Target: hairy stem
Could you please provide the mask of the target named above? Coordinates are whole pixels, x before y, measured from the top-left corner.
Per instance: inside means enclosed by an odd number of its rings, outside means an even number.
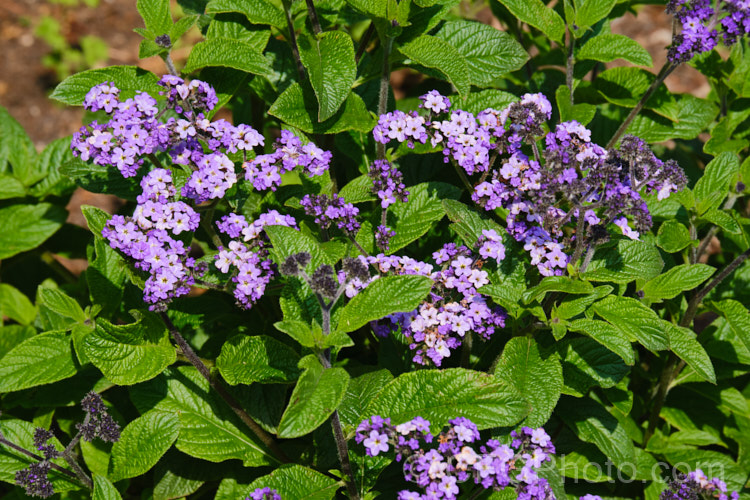
[[[574,57],[575,39],[569,25],[566,29],[568,36],[568,51],[566,63],[566,85],[568,86],[570,94],[569,101],[571,108],[574,104],[574,90],[573,86],[574,64]]]
[[[587,250],[583,261],[579,269],[579,273],[583,273],[585,272],[593,257],[595,252],[595,246],[591,245],[592,246],[589,246]]]
[[[656,78],[651,84],[647,90],[617,130],[606,146],[607,149],[614,147],[617,143],[648,100],[669,75],[679,66],[679,63],[675,63],[667,61],[660,71]]]
[[[35,460],[40,461],[44,461],[44,458],[12,442],[8,440],[0,433],[0,443],[6,446],[24,454]],[[78,479],[77,475],[73,472],[52,462],[49,462],[51,468],[68,476],[72,478]]]
[[[455,161],[451,161],[454,167],[457,174],[461,180],[469,195],[470,195],[475,191],[464,171]]]
[[[291,7],[291,0],[282,0],[282,3],[287,23],[287,28],[289,37],[288,40],[291,46],[292,53],[296,64],[299,79],[303,81],[306,77],[305,69],[301,61],[297,40],[290,9]]]
[[[214,212],[214,208],[212,208],[203,215],[200,220],[200,225],[209,236],[211,238],[212,242],[217,249],[223,247],[223,243],[217,233],[214,229],[212,223],[213,216]]]
[[[371,20],[370,24],[360,40],[355,57],[355,63],[359,63],[359,62],[365,51],[370,42],[371,38],[375,31],[375,25]]]
[[[177,329],[169,317],[165,312],[161,312],[160,316],[169,329],[172,337],[184,355],[188,360],[208,382],[210,386],[230,407],[234,412],[242,421],[274,455],[276,459],[282,463],[291,463],[291,461],[270,435],[264,431],[256,421],[243,409],[239,403],[215,378],[211,376],[209,368],[204,364]]]
[[[307,8],[313,30],[313,31],[316,36],[322,33],[322,30],[314,4],[314,0],[306,0]]]
[[[390,55],[393,43],[393,39],[384,33],[385,40],[381,40],[383,51],[383,61],[382,68],[379,91],[378,112],[379,117],[387,112],[390,83]],[[377,141],[376,148],[376,154],[378,160],[385,160],[385,145]]]
[[[93,489],[93,483],[91,479],[85,472],[74,458],[67,450],[62,454],[63,457],[75,473],[76,477],[88,488]]]

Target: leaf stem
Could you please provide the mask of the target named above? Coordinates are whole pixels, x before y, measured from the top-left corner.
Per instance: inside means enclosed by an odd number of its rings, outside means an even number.
[[[566,63],[566,83],[569,89],[570,94],[569,101],[571,108],[574,104],[574,90],[573,86],[574,80],[574,58],[575,38],[569,26],[566,26],[566,29],[568,37],[568,51]]]
[[[381,116],[387,112],[390,83],[390,55],[393,43],[393,38],[384,33],[385,41],[381,40],[383,51],[383,60],[381,77],[379,90],[378,111],[378,116]],[[385,145],[377,141],[376,148],[376,154],[378,159],[385,160]]]
[[[679,63],[674,63],[668,60],[660,71],[656,78],[651,84],[636,105],[629,114],[607,144],[606,149],[614,147],[632,122],[648,100],[669,75],[679,66]]]
[[[317,36],[321,34],[322,30],[314,4],[314,0],[306,0],[307,8],[314,34]]]
[[[304,80],[306,77],[305,69],[301,61],[296,35],[290,9],[291,7],[291,0],[282,0],[282,3],[287,23],[287,27],[289,34],[288,40],[291,46],[292,53],[296,64],[298,75],[300,80]]]
[[[212,376],[209,369],[197,355],[177,329],[169,317],[165,312],[161,312],[160,316],[170,331],[172,337],[180,348],[183,354],[188,360],[208,382],[211,388],[213,388],[217,393],[230,407],[234,412],[273,454],[277,460],[283,463],[291,463],[291,461],[271,436],[263,430],[257,422],[243,409],[239,403],[227,390],[223,385]]]

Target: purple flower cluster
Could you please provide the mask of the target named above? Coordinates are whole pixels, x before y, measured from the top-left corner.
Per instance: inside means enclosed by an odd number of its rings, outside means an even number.
[[[152,310],[159,310],[174,298],[187,294],[194,283],[195,260],[188,256],[189,249],[182,240],[174,237],[185,231],[194,231],[199,226],[200,218],[193,208],[181,201],[175,201],[175,189],[170,171],[165,169],[155,169],[144,176],[141,182],[142,193],[138,198],[138,204],[132,217],[115,215],[107,223],[101,234],[109,241],[111,247],[135,260],[137,268],[149,273],[144,289],[144,300],[149,303]]]
[[[489,283],[488,273],[480,268],[485,262],[474,255],[468,248],[450,243],[432,255],[436,262],[442,269],[432,272],[433,266],[404,257],[378,255],[367,260],[380,271],[398,274],[420,274],[430,277],[435,283],[432,294],[415,310],[408,313],[396,313],[373,323],[373,329],[377,335],[384,336],[399,330],[410,341],[409,348],[415,352],[413,360],[417,364],[441,366],[444,359],[450,357],[452,351],[461,346],[465,336],[474,333],[484,340],[489,339],[496,329],[504,327],[506,315],[501,308],[491,306],[477,290]],[[501,260],[505,254],[505,249],[497,232],[489,230],[484,232],[479,244],[480,252],[485,259],[490,258]]]
[[[273,263],[268,255],[267,239],[263,230],[268,225],[279,225],[296,228],[296,221],[292,216],[280,214],[277,210],[272,210],[263,214],[250,224],[244,216],[232,213],[221,218],[217,225],[220,231],[232,238],[227,248],[220,247],[214,263],[217,269],[225,274],[230,274],[234,287],[233,293],[239,306],[247,309],[251,308],[253,303],[262,297],[268,284],[275,275]]]
[[[448,428],[436,436],[430,433],[430,422],[419,416],[400,425],[391,425],[390,419],[374,416],[358,425],[355,441],[364,445],[367,455],[374,456],[394,450],[397,461],[403,462],[404,480],[418,484],[425,493],[406,490],[399,491],[398,500],[454,499],[458,497],[460,484],[470,482],[489,490],[499,491],[509,487],[515,489],[519,499],[528,500],[555,499],[546,480],[539,476],[539,471],[545,462],[550,461],[555,449],[549,437],[543,429],[522,428],[520,432],[511,431],[511,445],[506,445],[491,439],[482,444],[477,427],[469,419],[461,417],[450,420]]]
[[[81,434],[81,438],[90,442],[97,438],[105,442],[113,443],[119,441],[120,437],[120,426],[109,413],[99,394],[91,390],[84,398],[81,402],[81,406],[86,415],[83,422],[76,425]]]
[[[384,209],[397,201],[407,202],[409,193],[402,181],[402,173],[386,160],[376,160],[371,166],[369,170],[369,175],[373,182],[373,193],[376,194],[381,201],[381,207]]]
[[[217,96],[213,88],[205,82],[198,80],[194,80],[187,84],[182,78],[172,75],[164,75],[158,83],[166,89],[159,94],[166,95],[169,105],[181,114],[185,114],[189,116],[196,112],[209,111],[213,109],[218,102]]]
[[[668,54],[668,59],[675,63],[687,62],[698,54],[712,50],[717,44],[720,37],[726,45],[733,45],[740,38],[750,33],[750,3],[746,0],[726,0],[718,2],[718,10],[712,9],[710,0],[670,0],[667,6],[667,13],[673,14],[681,26],[680,32],[674,35]]]
[[[47,498],[51,496],[55,493],[53,486],[48,477],[49,472],[51,467],[50,462],[46,461],[37,462],[30,464],[27,468],[17,471],[15,475],[15,483],[24,488],[27,495],[33,497]]]
[[[278,491],[269,487],[262,488],[258,488],[253,491],[249,495],[245,500],[282,500],[282,497],[278,493]]]
[[[736,492],[728,493],[727,487],[725,482],[718,478],[709,479],[699,468],[670,482],[667,489],[662,492],[660,496],[660,500],[690,500],[702,498],[709,498],[721,500],[738,500],[740,495]]]
[[[274,190],[281,185],[281,174],[288,172],[299,166],[311,177],[321,175],[328,170],[332,155],[329,151],[324,151],[311,142],[303,145],[301,139],[288,130],[283,130],[280,137],[275,144],[275,152],[268,154],[259,155],[243,164],[245,171],[245,178],[252,183],[256,190],[261,191],[270,189]]]
[[[543,276],[563,275],[574,249],[601,243],[609,237],[609,225],[616,226],[626,236],[636,238],[651,226],[651,218],[640,192],[655,193],[660,200],[686,185],[684,173],[675,163],[659,161],[643,142],[632,136],[625,136],[619,150],[608,151],[591,142],[591,132],[575,121],[561,123],[545,135],[546,123],[551,117],[552,106],[543,94],[527,94],[501,111],[488,109],[476,115],[460,110],[451,110],[447,99],[433,91],[421,98],[431,120],[425,122],[432,145],[442,145],[445,161],[454,163],[469,175],[480,174],[471,199],[488,210],[505,209],[508,232],[531,254],[532,262]],[[398,116],[382,115],[380,125],[382,130],[399,129]],[[405,140],[396,133],[376,135],[376,141]],[[537,142],[543,138],[545,148],[540,152]]]
[[[380,116],[378,123],[373,130],[373,135],[376,141],[386,145],[391,140],[396,140],[399,142],[406,142],[412,148],[415,140],[425,145],[428,137],[425,118],[419,115],[414,111],[407,113],[397,110]]]
[[[355,217],[359,214],[359,209],[352,204],[346,202],[344,198],[335,193],[330,197],[324,194],[318,195],[310,194],[306,195],[300,200],[300,204],[304,209],[306,214],[315,218],[315,222],[323,229],[327,229],[334,223],[341,230],[352,236],[356,235],[361,226]]]

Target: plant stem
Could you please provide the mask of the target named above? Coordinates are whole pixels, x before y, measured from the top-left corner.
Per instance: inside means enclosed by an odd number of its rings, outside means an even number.
[[[383,62],[382,69],[379,92],[378,111],[378,116],[384,115],[387,111],[390,83],[390,55],[393,43],[393,39],[384,33],[385,41],[381,40],[383,51]],[[385,160],[385,145],[377,141],[376,148],[376,154],[378,160]]]
[[[358,48],[355,57],[355,63],[359,63],[360,60],[370,42],[372,36],[375,31],[375,25],[371,20],[369,27],[363,35],[359,42]]]
[[[212,218],[213,218],[214,208],[212,208],[205,213],[205,217],[201,216],[200,225],[209,236],[211,238],[212,242],[217,249],[224,246],[219,236],[214,229],[211,222]]]
[[[615,146],[621,137],[648,100],[656,90],[664,81],[680,64],[667,61],[655,79],[615,133],[606,146],[606,150]]]
[[[68,453],[64,452],[62,456],[73,470],[78,479],[88,488],[93,489],[93,483],[91,479],[84,471],[73,457]]]
[[[163,59],[168,70],[171,75],[175,76],[179,76],[179,74],[177,70],[171,57],[171,54],[168,50],[165,55],[162,56]]]
[[[321,26],[318,17],[314,4],[314,0],[306,0],[307,8],[314,34],[317,36],[322,32]]]
[[[350,500],[360,500],[359,494],[354,477],[349,457],[349,453],[346,439],[344,435],[337,410],[334,410],[331,416],[331,423],[337,447],[337,451]],[[330,319],[331,311],[337,299],[333,300],[326,306],[322,297],[318,294],[316,295],[321,306],[323,335],[330,335]],[[330,349],[327,349],[322,357],[322,363],[325,369],[331,368],[330,353]]]
[[[180,348],[183,354],[188,360],[208,382],[211,388],[213,388],[217,393],[231,408],[234,412],[273,454],[277,460],[283,463],[291,463],[291,461],[270,435],[264,431],[256,421],[243,409],[239,403],[216,379],[211,376],[209,368],[204,364],[177,329],[169,317],[165,312],[161,312],[160,316],[169,329],[172,337]]]
[[[582,263],[579,269],[579,273],[583,273],[585,272],[593,257],[595,252],[595,246],[592,245],[588,247],[586,254]]]
[[[678,365],[678,357],[670,352],[667,363],[662,371],[659,384],[650,416],[647,430],[644,436],[644,446],[653,434],[659,419],[659,415],[670,387],[675,377],[686,363],[682,362]],[[708,293],[716,287],[744,262],[750,255],[750,248],[737,257],[729,264],[708,284],[692,297],[688,304],[687,310],[678,325],[687,328],[692,324],[699,306]]]
[[[566,83],[569,89],[570,94],[569,101],[571,108],[574,104],[574,90],[573,86],[574,66],[574,57],[575,39],[568,25],[566,29],[568,36],[568,52],[566,64]]]
[[[0,435],[0,443],[9,447],[26,455],[35,460],[40,461],[44,461],[44,458],[6,439],[1,433]],[[77,475],[73,472],[52,462],[49,462],[51,468],[68,476],[72,478],[78,479]]]
[[[468,193],[470,196],[474,191],[474,190],[470,182],[462,168],[455,161],[451,161],[457,173]]]
[[[471,332],[467,332],[462,342],[461,365],[462,368],[469,368],[471,351],[473,342],[473,338]]]
[[[282,0],[282,3],[286,18],[289,35],[288,41],[290,42],[292,53],[296,64],[298,75],[300,80],[304,80],[306,77],[305,69],[301,61],[297,42],[296,35],[290,10],[290,0]]]

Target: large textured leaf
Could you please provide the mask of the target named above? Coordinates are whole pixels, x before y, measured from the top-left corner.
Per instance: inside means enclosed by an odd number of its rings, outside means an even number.
[[[93,478],[94,488],[92,494],[92,500],[121,500],[122,498],[119,492],[110,481],[104,476],[94,473]]]
[[[339,409],[339,417],[346,434],[349,430],[353,430],[362,420],[370,416],[365,414],[367,405],[389,382],[393,380],[393,375],[387,370],[384,369],[368,373],[352,379],[351,379],[346,392]]]
[[[597,402],[587,398],[576,400],[569,398],[563,398],[559,404],[559,413],[564,422],[575,432],[579,439],[594,444],[617,465],[635,463],[635,451],[632,440],[618,421]]]
[[[22,127],[8,112],[4,107],[0,106],[0,173],[13,173],[15,177],[24,184],[28,184],[25,180],[30,179],[34,176],[33,167],[37,154],[33,143]]]
[[[735,178],[739,171],[740,167],[740,163],[736,154],[726,152],[721,154],[708,163],[703,174],[696,184],[694,189],[694,193],[698,203],[698,213],[701,214],[712,208],[717,208],[726,196],[730,186],[730,182]]]
[[[30,326],[17,325],[13,324],[0,327],[0,359],[23,341],[36,335],[37,333],[34,327]]]
[[[138,0],[136,4],[139,13],[143,19],[146,28],[154,37],[168,33],[171,31],[173,24],[170,12],[170,4],[169,0]]]
[[[591,262],[583,276],[587,280],[600,282],[607,281],[618,283],[627,283],[639,278],[648,280],[655,277],[660,273],[663,266],[663,262],[656,248],[644,242],[632,240],[619,240],[615,246],[611,246],[597,250]]]
[[[61,331],[54,331],[32,337],[22,342],[0,359],[0,393],[6,393],[55,382],[74,376],[77,370],[71,346],[70,337]]]
[[[342,31],[332,31],[323,33],[317,38],[310,36],[302,36],[298,38],[300,57],[303,64],[307,70],[309,79],[318,100],[318,121],[322,122],[333,116],[350,93],[351,87],[356,77],[356,66],[353,42],[348,34]]]
[[[634,363],[634,352],[630,341],[626,335],[616,327],[604,321],[588,319],[581,319],[573,321],[569,324],[568,328],[573,331],[584,333],[608,349],[622,358],[625,363],[632,366]]]
[[[383,318],[388,315],[398,312],[410,312],[417,308],[431,290],[433,283],[431,279],[423,276],[411,275],[402,276],[388,276],[374,280],[371,284],[351,300],[343,309],[338,322],[337,331],[350,332],[357,329],[371,321]]]
[[[635,106],[657,76],[643,69],[631,67],[614,67],[602,72],[595,81],[594,86],[605,99],[614,104],[631,108]],[[676,122],[679,118],[679,108],[674,97],[668,90],[665,85],[660,85],[643,107]]]
[[[159,318],[152,314],[148,314],[136,319],[135,323],[124,325],[114,325],[103,319],[97,319],[96,329],[86,336],[83,341],[83,351],[90,360],[111,382],[121,385],[130,385],[151,379],[159,374],[176,359],[176,350],[171,344],[167,330]]]
[[[325,264],[333,265],[335,262],[322,248],[316,240],[310,236],[305,234],[298,230],[284,226],[266,226],[265,230],[273,246],[273,250],[278,257],[279,263],[282,263],[291,255],[303,252],[308,252],[311,256],[311,260],[307,268],[308,273],[312,274],[320,265]]]
[[[389,207],[388,220],[388,225],[394,228],[396,234],[390,242],[390,247],[388,253],[394,253],[410,243],[418,239],[429,231],[432,223],[440,220],[445,214],[445,210],[442,204],[442,200],[449,199],[457,199],[460,195],[460,189],[448,184],[437,182],[428,182],[409,187],[409,197],[407,203],[397,203]]]
[[[299,359],[299,355],[286,345],[270,337],[264,336],[258,336],[236,335],[223,344],[220,356],[216,359],[216,365],[225,380],[232,385],[241,384],[250,384],[254,382],[271,383],[286,383],[293,382],[297,377],[299,373],[297,366]]]
[[[272,473],[257,479],[249,485],[241,496],[243,498],[247,497],[258,488],[270,488],[277,491],[282,499],[309,500],[331,500],[337,491],[341,487],[341,483],[321,473],[299,465],[286,465],[276,469]]]
[[[565,23],[558,13],[548,7],[540,0],[499,0],[511,13],[521,21],[526,23],[540,30],[550,38],[561,44],[565,33]]]
[[[536,342],[533,338],[525,337],[518,337],[510,340],[505,346],[499,362],[495,370],[495,376],[504,380],[517,389],[519,393],[526,395],[527,400],[531,403],[531,410],[524,423],[529,426],[534,428],[543,426],[549,418],[560,396],[563,384],[563,373],[559,357],[555,352],[546,355],[542,355]]]
[[[267,113],[307,133],[320,133],[333,134],[348,130],[367,132],[371,131],[375,124],[360,96],[351,92],[335,114],[323,122],[318,122],[318,108],[315,93],[308,83],[293,83],[277,99]]]
[[[732,331],[747,349],[750,349],[750,312],[741,302],[731,299],[724,300],[710,303],[710,307],[723,316],[726,320],[729,326]]]
[[[59,170],[61,174],[73,180],[77,186],[92,192],[99,193],[113,194],[134,202],[141,191],[137,183],[123,177],[115,167],[84,162],[79,159],[75,158],[74,159],[60,166]]]
[[[82,105],[86,95],[93,86],[106,82],[113,82],[116,87],[122,91],[121,98],[134,95],[136,91],[143,91],[156,96],[162,88],[157,83],[159,79],[155,74],[134,66],[110,66],[105,68],[88,70],[73,75],[67,78],[56,87],[50,97],[65,104],[72,105]]]
[[[470,419],[481,429],[514,425],[523,419],[530,409],[528,404],[520,393],[506,382],[486,374],[461,368],[452,368],[443,370],[423,370],[402,374],[383,388],[367,407],[365,416],[378,415],[391,418],[393,424],[400,424],[420,415],[431,422],[433,430],[441,429],[451,419],[462,416]]]
[[[197,43],[191,52],[185,67],[184,71],[189,73],[201,68],[218,66],[231,68],[253,74],[260,75],[270,75],[270,69],[269,62],[253,44],[240,40],[228,38],[214,38]]]
[[[222,400],[209,388],[209,383],[192,367],[182,366],[175,369],[168,369],[160,376],[146,383],[135,386],[131,389],[131,398],[138,409],[143,412],[152,410],[179,415],[180,429],[176,445],[179,450],[194,457],[214,462],[235,459],[241,459],[246,466],[261,466],[277,462],[254,435],[249,434],[245,427]],[[256,409],[248,407],[250,414],[254,416]]]
[[[340,404],[344,396],[349,380],[349,374],[342,368],[324,368],[315,355],[309,355],[301,360],[299,366],[305,370],[298,380],[291,397],[290,403],[283,415],[279,424],[278,436],[284,438],[293,438],[303,436],[313,431],[327,420]]]
[[[638,114],[626,131],[629,133],[635,135],[647,142],[662,142],[675,138],[690,140],[694,138],[702,131],[707,128],[716,116],[718,109],[716,105],[710,101],[687,94],[681,95],[677,103],[678,113],[674,121],[646,110]]]
[[[483,23],[460,20],[462,21],[447,21],[435,36],[446,41],[458,50],[468,67],[470,81],[474,85],[481,87],[486,87],[491,85],[493,81],[505,74],[519,69],[528,60],[529,56],[520,43],[506,33]]]
[[[646,283],[643,287],[644,298],[651,300],[657,300],[670,299],[685,291],[691,290],[699,285],[709,278],[715,272],[715,268],[704,264],[695,264],[691,265],[683,264],[672,268],[668,271],[654,278]]]
[[[51,143],[40,153],[29,177],[35,182],[30,191],[32,195],[40,199],[50,195],[63,196],[72,190],[74,183],[60,172],[60,166],[74,159],[70,147],[72,137],[68,136],[56,140]]]
[[[667,252],[674,253],[686,248],[691,242],[689,231],[683,224],[675,220],[666,220],[659,228],[656,241],[658,246]]]
[[[87,319],[85,313],[81,308],[77,301],[58,288],[43,287],[38,288],[38,297],[45,306],[57,314],[74,322],[82,323]]]
[[[590,307],[594,312],[618,328],[632,341],[637,341],[651,351],[657,351],[667,349],[669,345],[669,338],[664,325],[669,323],[659,318],[655,312],[637,300],[629,297],[609,296]]]
[[[606,348],[591,339],[583,338],[577,338],[558,343],[557,347],[562,360],[564,383],[564,393],[580,397],[586,394],[591,387],[599,387],[608,388],[613,387],[629,373],[630,369],[621,358]]]
[[[695,334],[692,330],[665,322],[665,329],[669,338],[669,348],[683,360],[703,379],[710,382],[715,383],[716,379],[714,368],[708,355],[703,347],[697,339]]]
[[[286,29],[286,23],[284,14],[280,7],[273,3],[265,0],[211,0],[206,7],[206,14],[232,12],[237,12],[246,16],[253,24],[267,24],[282,29]]]
[[[629,37],[623,35],[612,33],[604,33],[591,38],[576,52],[576,58],[582,60],[593,60],[603,62],[610,62],[617,59],[623,59],[637,65],[651,67],[653,64],[650,54],[635,40]]]
[[[0,209],[0,255],[0,259],[6,259],[22,252],[35,248],[43,243],[62,226],[67,217],[67,211],[62,207],[46,203],[39,203],[32,205],[13,205]]]
[[[471,82],[468,65],[462,54],[453,45],[438,37],[427,35],[423,35],[399,47],[400,51],[413,62],[422,66],[436,70],[445,76],[456,88],[460,94],[465,95],[469,93]]]
[[[147,472],[156,464],[177,439],[179,431],[179,420],[177,415],[155,411],[150,411],[129,423],[123,430],[119,441],[115,443],[112,449],[110,465],[112,469],[110,476],[114,481],[138,476]]]
[[[592,26],[607,16],[617,2],[617,0],[575,0],[576,9],[575,22],[576,26],[583,28]]]

